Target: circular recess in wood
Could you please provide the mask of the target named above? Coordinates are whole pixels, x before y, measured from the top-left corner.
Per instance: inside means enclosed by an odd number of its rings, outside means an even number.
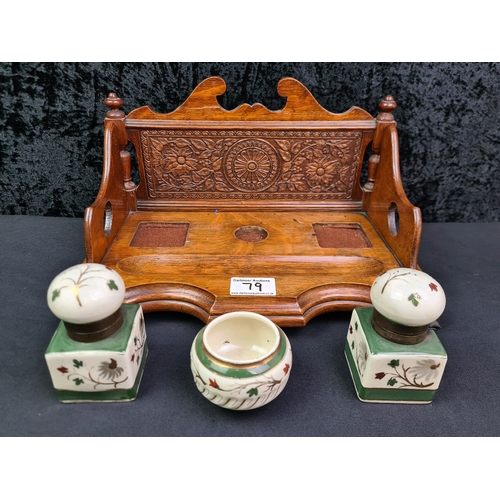
[[[257,242],[265,240],[268,236],[268,232],[264,229],[258,226],[242,226],[235,231],[235,237],[243,241],[250,242]]]

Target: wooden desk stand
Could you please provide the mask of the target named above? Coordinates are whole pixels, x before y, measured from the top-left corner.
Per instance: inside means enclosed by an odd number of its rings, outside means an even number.
[[[392,112],[397,104],[389,95],[379,105],[381,111],[376,119],[356,106],[339,115],[324,110],[301,83],[288,77],[278,83],[278,93],[287,99],[284,109],[272,112],[260,104],[244,104],[229,112],[219,106],[217,99],[226,89],[223,79],[214,76],[201,82],[182,106],[169,114],[158,114],[145,106],[126,114],[119,109],[124,102],[113,93],[104,101],[110,109],[105,118],[103,181],[95,202],[85,212],[86,261],[103,263],[121,274],[127,286],[126,303],[141,303],[145,311],[170,310],[191,313],[205,322],[229,311],[246,310],[263,314],[282,326],[301,326],[320,313],[370,305],[369,290],[374,278],[393,267],[416,267],[421,229],[420,210],[409,203],[400,180],[398,137]],[[231,280],[238,277],[275,279],[276,295],[231,295]],[[130,142],[135,149],[140,178],[138,187],[131,180]],[[360,177],[366,148],[371,142],[371,153],[368,162],[367,182],[361,188]]]

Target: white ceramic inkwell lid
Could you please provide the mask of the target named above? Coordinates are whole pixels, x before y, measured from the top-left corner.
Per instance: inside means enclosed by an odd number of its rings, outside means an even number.
[[[117,272],[101,264],[88,263],[72,266],[56,276],[48,287],[47,296],[47,303],[54,315],[63,321],[71,338],[83,342],[92,342],[108,337],[117,331],[123,323],[123,314],[121,308],[125,295],[125,285],[123,280]]]
[[[446,305],[446,298],[442,287],[434,278],[419,270],[407,268],[397,268],[388,271],[375,279],[371,288],[370,296],[374,309],[372,317],[372,326],[380,335],[389,340],[403,344],[416,344],[424,340],[430,328],[442,314]]]

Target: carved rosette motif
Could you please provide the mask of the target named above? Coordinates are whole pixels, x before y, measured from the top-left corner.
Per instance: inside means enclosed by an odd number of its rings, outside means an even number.
[[[272,148],[268,142],[261,140],[249,140],[238,141],[229,150],[226,161],[223,166],[224,173],[228,181],[233,187],[242,191],[252,192],[265,190],[267,188],[271,188],[279,173],[279,165],[277,152]]]
[[[278,199],[350,199],[354,185],[356,172],[360,159],[362,133],[358,131],[294,131],[150,130],[141,132],[141,141],[148,194],[151,198],[175,198]]]

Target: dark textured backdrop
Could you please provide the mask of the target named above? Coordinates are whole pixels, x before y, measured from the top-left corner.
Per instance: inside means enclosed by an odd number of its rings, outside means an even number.
[[[102,163],[102,123],[106,110],[103,101],[108,92],[114,91],[125,100],[124,112],[146,104],[159,113],[171,111],[185,100],[196,85],[208,76],[218,75],[226,80],[227,90],[220,103],[229,110],[242,103],[260,102],[272,109],[280,109],[285,102],[275,91],[279,79],[290,75],[306,85],[322,106],[333,112],[343,112],[354,104],[376,115],[379,100],[386,94],[393,94],[399,106],[395,113],[400,135],[402,177],[409,200],[422,209],[424,222],[485,221],[500,221],[499,171],[500,143],[500,63],[0,63],[0,214],[18,214],[81,217],[85,208],[93,202],[99,188]]]

